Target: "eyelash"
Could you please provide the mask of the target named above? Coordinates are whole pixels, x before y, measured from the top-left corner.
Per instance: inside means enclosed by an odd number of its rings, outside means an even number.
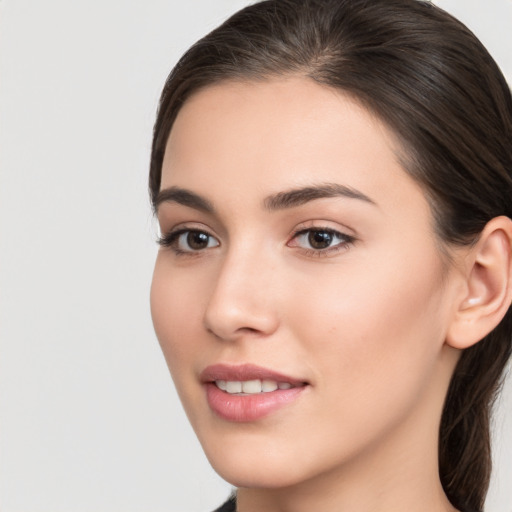
[[[291,241],[286,244],[290,247],[297,247],[297,245],[292,245],[292,243],[300,237],[308,235],[308,239],[313,233],[320,234],[326,234],[332,237],[337,238],[340,240],[337,244],[322,249],[308,248],[302,248],[302,250],[306,256],[313,257],[327,257],[335,254],[342,250],[346,250],[356,241],[355,237],[330,228],[318,227],[311,227],[298,230],[292,236]]]
[[[307,257],[325,257],[330,256],[342,250],[348,249],[357,239],[353,236],[345,234],[330,228],[314,227],[297,230],[298,231],[294,232],[290,240],[287,244],[288,247],[299,247]],[[197,256],[203,253],[207,249],[218,247],[221,244],[217,241],[216,245],[212,246],[207,245],[207,247],[200,249],[189,249],[185,250],[179,247],[179,241],[181,236],[185,235],[189,236],[192,234],[208,236],[208,245],[211,240],[216,240],[214,236],[203,230],[190,228],[182,228],[164,235],[157,240],[158,244],[163,247],[171,248],[176,255],[181,256]],[[308,235],[308,239],[313,233],[320,234],[326,234],[340,240],[336,245],[320,249],[310,248],[304,248],[292,243],[300,237]]]
[[[171,248],[176,255],[196,256],[203,252],[206,248],[213,248],[208,246],[205,248],[196,250],[192,249],[186,250],[180,248],[178,244],[181,236],[185,235],[189,236],[192,234],[207,236],[209,240],[215,240],[215,238],[207,232],[203,230],[190,228],[181,228],[166,234],[160,237],[156,242],[162,247],[166,247]],[[221,244],[217,243],[215,247]]]

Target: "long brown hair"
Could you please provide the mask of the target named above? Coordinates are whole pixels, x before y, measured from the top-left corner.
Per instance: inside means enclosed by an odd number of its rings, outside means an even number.
[[[491,218],[502,215],[512,217],[512,99],[509,88],[497,65],[476,37],[461,23],[429,2],[416,0],[266,0],[242,9],[191,48],[171,72],[164,87],[154,131],[149,184],[153,203],[160,188],[161,168],[167,139],[179,109],[190,95],[211,84],[226,80],[259,80],[283,74],[301,75],[349,93],[384,121],[399,137],[405,149],[404,168],[423,188],[430,202],[439,238],[448,244],[471,244]],[[482,341],[464,351],[455,370],[445,403],[440,426],[439,457],[440,479],[451,504],[461,509],[482,510],[489,482],[491,469],[490,438],[490,416],[493,403],[512,350],[512,313],[510,309],[501,324]]]

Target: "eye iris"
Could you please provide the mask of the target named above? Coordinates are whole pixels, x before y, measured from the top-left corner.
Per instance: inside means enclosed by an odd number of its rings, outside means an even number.
[[[322,249],[327,248],[331,245],[333,238],[333,234],[325,231],[311,231],[308,236],[308,241],[311,246],[316,249]]]
[[[200,232],[195,232],[193,231],[188,233],[187,238],[187,243],[190,248],[195,250],[199,250],[208,247],[209,237],[206,233]]]

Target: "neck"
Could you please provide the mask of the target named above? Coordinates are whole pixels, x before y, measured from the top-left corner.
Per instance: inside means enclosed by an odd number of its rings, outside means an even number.
[[[420,454],[418,450],[411,446],[415,453],[409,450],[393,453],[393,470],[386,464],[383,455],[379,450],[347,465],[294,486],[275,489],[240,488],[237,494],[238,512],[309,512],[313,510],[321,510],[325,512],[411,512],[455,512],[445,495],[438,477],[436,449]]]

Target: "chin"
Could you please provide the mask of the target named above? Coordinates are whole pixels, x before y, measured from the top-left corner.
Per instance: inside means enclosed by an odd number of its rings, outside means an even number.
[[[210,445],[203,444],[207,458],[215,471],[225,480],[236,487],[255,488],[279,488],[291,486],[301,481],[301,475],[297,475],[293,470],[298,468],[290,454],[276,450],[272,443],[266,443],[268,446],[259,446],[246,443],[242,446],[236,446],[237,443],[220,442]]]
[[[259,467],[246,461],[244,464],[231,464],[225,461],[219,464],[212,464],[213,468],[219,475],[223,479],[237,488],[257,488],[274,489],[290,487],[300,482],[300,478],[293,477],[296,475],[291,475],[287,469],[273,466],[268,466],[264,465]]]
[[[301,442],[297,443],[298,436],[288,436],[284,438],[276,432],[276,436],[244,436],[235,434],[202,440],[203,448],[210,463],[219,476],[237,488],[270,489],[283,489],[303,484],[331,471],[335,468],[343,465],[351,456],[350,450],[343,451],[343,447],[339,445],[334,457],[332,448],[326,451],[316,446],[314,441],[303,438]]]

